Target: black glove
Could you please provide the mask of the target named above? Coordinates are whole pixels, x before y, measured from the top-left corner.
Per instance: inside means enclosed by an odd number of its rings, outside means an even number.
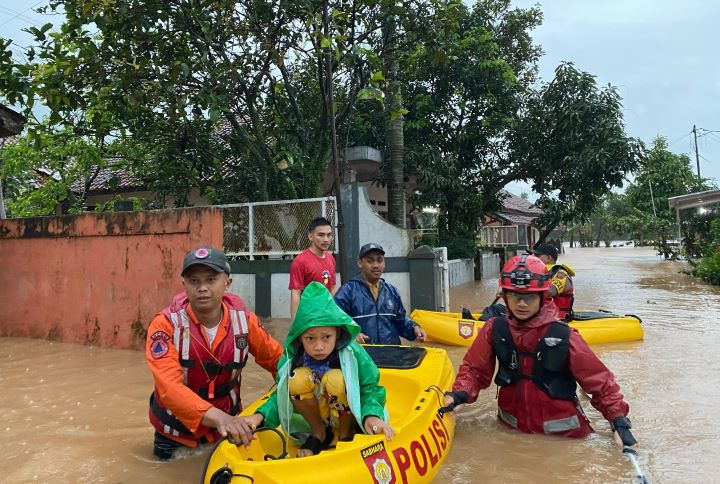
[[[453,400],[453,402],[447,406],[439,408],[439,411],[441,415],[445,413],[452,412],[457,405],[464,404],[468,402],[469,398],[467,393],[463,391],[457,392],[445,392],[445,396],[450,396]]]
[[[630,430],[631,426],[630,420],[626,417],[616,417],[612,423],[612,427],[618,434],[623,444],[627,446],[631,446],[636,445],[637,441],[632,434]]]

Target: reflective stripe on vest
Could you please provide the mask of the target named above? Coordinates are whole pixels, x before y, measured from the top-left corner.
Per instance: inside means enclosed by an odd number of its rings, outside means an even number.
[[[514,416],[504,411],[500,408],[498,408],[498,415],[501,420],[507,424],[514,428],[517,428],[517,418]]]
[[[543,422],[543,430],[545,434],[555,433],[568,431],[580,428],[580,422],[577,416],[573,415],[574,416],[553,420]]]
[[[245,334],[246,336],[249,332],[249,329],[245,313],[244,311],[236,310],[230,310],[231,324],[234,335]],[[247,360],[248,346],[241,350],[235,343],[233,361],[239,364]],[[237,405],[239,395],[238,397],[234,385],[230,392],[230,396],[233,402],[233,406]],[[231,381],[234,381],[237,377],[239,370],[235,369],[232,373]]]
[[[178,312],[170,313],[172,323],[174,327],[173,340],[175,347],[178,351],[181,360],[188,360],[190,351],[190,337],[189,318],[185,309],[180,309]],[[187,385],[187,378],[188,368],[183,365],[183,383]]]

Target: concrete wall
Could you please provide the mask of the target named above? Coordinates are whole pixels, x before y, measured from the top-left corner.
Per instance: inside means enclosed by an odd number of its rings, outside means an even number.
[[[138,348],[144,345],[145,331],[154,314],[168,304],[173,294],[181,290],[180,276],[182,260],[188,250],[201,244],[222,247],[222,215],[220,209],[205,208],[143,212],[88,214],[69,216],[0,220],[0,251],[3,255],[0,279],[0,336],[16,336],[42,338],[67,342],[124,348]]]
[[[366,188],[357,183],[343,184],[341,191],[341,198],[345,220],[345,229],[344,240],[340,241],[340,251],[345,260],[349,279],[360,273],[356,264],[359,248],[366,243],[373,242],[381,244],[385,251],[385,258],[405,257],[412,248],[411,237],[408,231],[390,223],[374,212]]]
[[[472,259],[455,259],[448,261],[449,275],[449,283],[450,287],[454,287],[458,285],[464,284],[475,280],[474,273],[474,263]]]

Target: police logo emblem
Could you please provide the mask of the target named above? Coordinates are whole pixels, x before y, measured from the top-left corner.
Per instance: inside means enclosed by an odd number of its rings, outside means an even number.
[[[473,323],[458,321],[458,335],[464,339],[467,339],[473,336],[474,330],[474,325]]]

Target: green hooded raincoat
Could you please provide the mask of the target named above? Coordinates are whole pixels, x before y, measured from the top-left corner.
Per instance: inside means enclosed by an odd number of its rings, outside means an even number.
[[[295,412],[288,390],[288,380],[290,376],[293,357],[303,348],[298,338],[309,328],[323,326],[341,326],[346,331],[340,331],[336,345],[345,382],[349,406],[360,427],[364,429],[363,420],[368,416],[376,416],[388,421],[385,406],[386,396],[384,387],[379,385],[379,370],[364,348],[354,340],[360,332],[360,326],[336,305],[329,291],[321,283],[313,282],[303,290],[296,315],[290,327],[284,348],[283,357],[278,361],[277,389],[258,410],[264,417],[264,426],[276,427],[280,423],[288,436],[296,432],[308,432],[310,428],[306,421]]]

